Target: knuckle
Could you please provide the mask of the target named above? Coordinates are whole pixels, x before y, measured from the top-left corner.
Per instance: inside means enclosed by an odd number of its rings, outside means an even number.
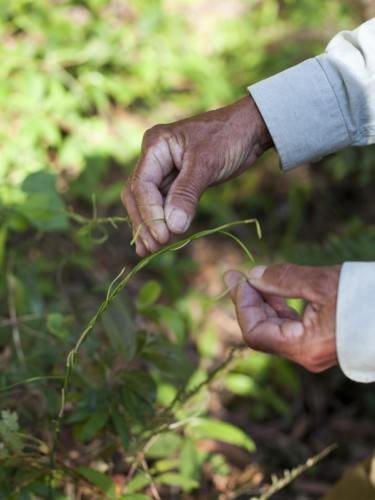
[[[328,267],[315,268],[312,275],[311,279],[312,287],[316,294],[318,300],[324,300],[328,297],[332,300],[336,300],[337,295],[339,278],[340,270],[340,266],[334,266]]]
[[[287,263],[285,264],[279,264],[275,265],[273,269],[275,273],[275,282],[276,286],[281,287],[286,280],[293,274],[294,266],[293,264]],[[271,267],[271,271],[272,273],[272,269]]]
[[[198,195],[197,190],[194,185],[190,185],[186,184],[182,186],[179,186],[181,185],[176,186],[173,193],[173,197],[174,197],[180,200],[182,199],[186,203],[191,206],[195,206]]]
[[[168,126],[163,124],[157,124],[146,130],[143,137],[143,144],[149,146],[155,143],[159,140],[165,136],[168,130]]]

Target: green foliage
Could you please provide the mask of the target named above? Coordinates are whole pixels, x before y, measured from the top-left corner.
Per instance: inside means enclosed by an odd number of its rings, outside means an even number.
[[[255,450],[255,444],[249,436],[241,430],[234,426],[225,422],[217,421],[207,418],[201,418],[194,421],[190,427],[190,433],[194,439],[214,439],[239,446],[241,446],[251,452]]]
[[[136,266],[118,199],[124,179],[136,161],[143,131],[156,122],[165,122],[226,103],[244,94],[247,85],[321,51],[330,35],[359,21],[349,2],[319,0],[216,3],[214,10],[202,0],[154,1],[0,0],[0,307],[1,397],[0,442],[0,493],[8,499],[65,498],[68,485],[80,496],[144,500],[154,486],[164,494],[191,495],[204,484],[212,484],[212,474],[229,475],[232,467],[221,454],[202,452],[202,441],[221,441],[252,454],[256,446],[245,430],[250,419],[290,418],[293,399],[302,391],[295,367],[261,354],[225,356],[217,326],[210,321],[210,307],[216,303],[191,287],[193,273],[199,269],[188,249],[177,252],[189,239]],[[276,156],[267,156],[258,170],[203,196],[197,229],[257,215],[264,221],[266,244],[255,243],[254,233],[236,226],[233,245],[240,243],[248,266],[248,245],[258,258],[281,256],[310,263],[333,262],[343,259],[373,259],[373,228],[368,228],[369,213],[346,201],[353,188],[367,196],[366,186],[373,181],[373,149],[363,153],[345,152],[315,167],[308,180],[293,177],[268,188]],[[243,404],[244,423],[238,426],[212,417],[209,388],[219,379],[221,384],[215,392],[228,415]],[[119,462],[125,464],[120,473],[127,480],[120,494],[114,480]],[[69,385],[60,393],[69,351]],[[327,216],[331,206],[348,208],[344,215]],[[125,269],[107,292],[105,285],[124,265]],[[59,424],[55,455],[51,447],[56,419]],[[197,237],[215,235],[217,231],[203,230]],[[133,280],[123,292],[124,278]],[[324,180],[324,197],[318,190]]]
[[[16,413],[5,410],[1,410],[0,431],[0,459],[3,459],[10,455],[14,453],[20,452],[23,446],[22,441],[18,433],[19,431],[18,416]]]

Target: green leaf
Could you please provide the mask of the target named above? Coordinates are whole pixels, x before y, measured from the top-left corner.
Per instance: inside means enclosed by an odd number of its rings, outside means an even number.
[[[150,484],[151,481],[149,476],[143,472],[139,472],[127,483],[126,488],[128,493],[134,493],[141,490]]]
[[[17,209],[38,229],[44,231],[60,231],[65,230],[69,227],[67,217],[64,210],[64,206],[58,195],[52,195],[48,193],[34,193],[27,197],[26,202]]]
[[[152,338],[145,347],[143,351],[143,357],[153,366],[163,373],[163,376],[167,378],[175,385],[179,385],[186,382],[189,378],[194,369],[194,367],[188,358],[185,350],[181,346],[177,346],[163,336],[159,335]]]
[[[154,280],[150,280],[143,286],[139,292],[137,300],[137,304],[140,309],[145,309],[155,303],[158,299],[160,295],[162,290],[160,284]]]
[[[135,494],[129,493],[131,494],[126,494],[121,496],[120,499],[123,500],[150,500],[151,497],[148,496],[143,494]]]
[[[161,475],[155,478],[157,482],[170,486],[180,487],[183,491],[191,491],[191,490],[199,487],[199,483],[195,480],[189,479],[177,473],[169,472]]]
[[[42,171],[30,175],[25,179],[22,185],[22,189],[27,195],[26,202],[18,207],[18,211],[25,217],[38,229],[45,231],[51,231],[66,230],[69,226],[67,217],[65,213],[65,208],[61,198],[56,189],[55,185],[56,177],[49,173]]]
[[[137,347],[137,332],[135,324],[127,307],[123,296],[114,299],[105,313],[102,318],[102,322],[107,335],[115,352],[119,353],[126,362],[130,361],[135,355]]]
[[[147,372],[136,370],[125,375],[123,379],[124,384],[122,390],[122,400],[126,411],[133,420],[140,421],[144,420],[145,417],[151,415],[153,412],[153,406],[156,399],[156,385],[154,380]]]
[[[49,172],[43,171],[39,171],[29,175],[22,183],[22,190],[27,193],[38,193],[42,192],[47,193],[56,193],[56,175]]]
[[[0,442],[2,446],[0,446],[0,458],[6,458],[9,452],[19,452],[23,446],[21,438],[18,434],[19,430],[18,417],[17,413],[6,410],[1,411],[0,428]]]
[[[250,376],[240,373],[229,373],[226,377],[224,382],[226,388],[234,394],[241,396],[257,395],[259,391],[256,383]]]
[[[115,494],[115,485],[110,477],[94,469],[87,467],[78,467],[78,472],[86,479],[91,483],[100,488],[103,492],[107,494],[109,498],[114,499],[116,495]]]
[[[169,457],[175,453],[180,449],[183,442],[181,436],[173,432],[166,432],[159,435],[157,439],[147,452],[147,456],[151,458],[160,458]]]
[[[191,439],[186,438],[183,445],[180,456],[180,465],[181,475],[186,479],[200,482],[199,481],[200,462],[196,446]]]
[[[156,305],[155,308],[158,315],[158,320],[168,328],[171,332],[179,343],[183,342],[185,339],[185,323],[184,319],[181,314],[181,313],[167,306],[163,305]]]
[[[189,425],[189,432],[192,438],[197,440],[204,439],[214,439],[245,448],[250,452],[255,451],[256,447],[253,441],[245,432],[231,424],[224,422],[208,418],[197,418]]]
[[[158,473],[162,473],[175,470],[177,469],[180,463],[179,459],[178,458],[175,458],[171,459],[161,459],[156,461],[153,465],[152,472]]]
[[[66,327],[66,320],[62,314],[58,313],[50,313],[47,318],[47,328],[50,333],[57,337],[61,339],[66,339],[69,335],[69,331]]]
[[[125,419],[115,408],[114,409],[113,407],[111,416],[116,432],[120,438],[123,446],[125,450],[128,448],[129,444],[129,433],[126,420]]]
[[[109,417],[108,409],[104,409],[94,413],[81,428],[79,433],[79,437],[83,442],[88,441],[94,437],[101,429],[103,429],[107,422]]]

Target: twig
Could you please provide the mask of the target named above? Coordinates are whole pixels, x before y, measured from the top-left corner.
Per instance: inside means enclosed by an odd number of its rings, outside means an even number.
[[[161,500],[161,498],[158,491],[154,481],[148,467],[148,466],[143,453],[143,455],[141,459],[141,464],[145,473],[150,481],[150,486],[151,492],[153,496],[156,500]]]
[[[39,319],[40,319],[44,316],[36,314],[35,314],[30,314],[26,315],[20,316],[13,318],[11,318],[0,320],[0,328],[6,327],[9,326],[13,326],[16,324],[22,323],[28,321],[33,321]]]
[[[48,380],[63,380],[64,376],[36,376],[38,377],[33,377],[13,384],[11,385],[0,388],[0,393],[6,392],[15,388],[22,385],[30,384],[41,381]]]
[[[25,363],[25,358],[22,346],[21,336],[18,323],[19,321],[17,317],[16,304],[14,296],[14,289],[12,281],[12,277],[10,271],[7,271],[6,277],[8,294],[8,305],[9,313],[12,329],[12,336],[15,349],[19,361],[23,366]]]
[[[328,455],[335,449],[337,448],[337,444],[332,444],[324,449],[319,453],[314,456],[309,458],[304,464],[300,465],[295,468],[291,470],[286,470],[281,478],[278,478],[275,476],[272,477],[272,483],[269,487],[266,492],[259,497],[251,497],[250,500],[267,500],[276,493],[288,485],[296,478],[318,463]]]

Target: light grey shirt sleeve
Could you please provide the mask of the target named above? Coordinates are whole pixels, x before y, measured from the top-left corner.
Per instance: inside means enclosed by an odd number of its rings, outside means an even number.
[[[359,146],[375,143],[375,17],[353,31],[340,32],[329,44],[325,53],[249,87],[251,93],[269,129],[280,157],[282,167],[286,170],[308,161],[313,161],[348,146]],[[359,382],[375,382],[375,262],[363,263],[350,263],[343,264],[340,278],[336,314],[336,339],[339,364],[344,373],[353,380]]]
[[[375,262],[346,262],[342,267],[339,285],[338,299],[336,311],[336,339],[338,359],[341,368],[346,376],[354,381],[366,383],[375,381],[375,317],[374,312],[375,290]]]
[[[313,161],[351,145],[358,146],[375,143],[375,17],[353,31],[345,31],[336,35],[329,44],[325,53],[248,87],[267,125],[280,157],[282,167],[286,170],[308,161]]]

